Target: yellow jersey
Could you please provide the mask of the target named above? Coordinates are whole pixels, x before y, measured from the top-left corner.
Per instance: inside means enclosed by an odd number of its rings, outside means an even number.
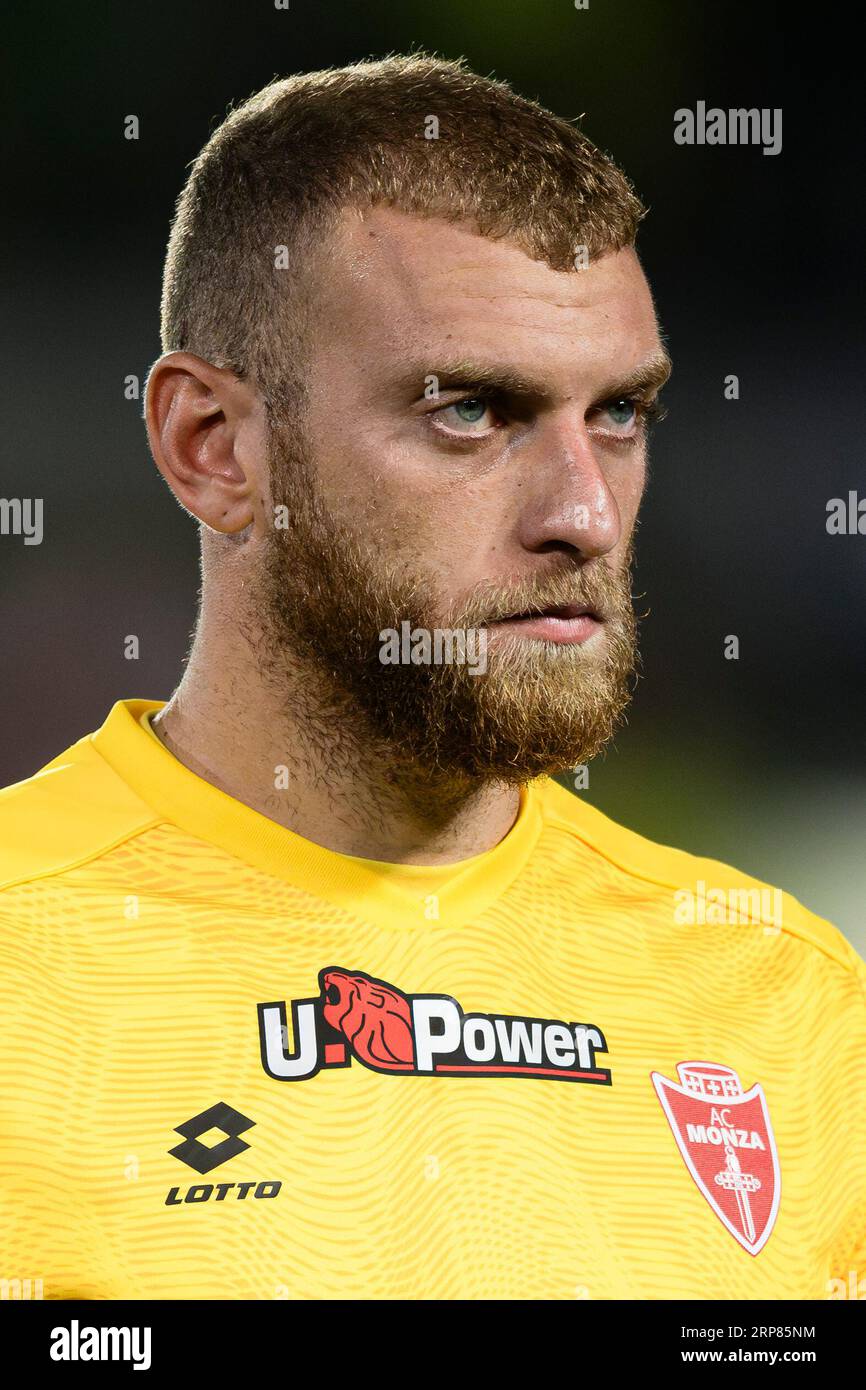
[[[332,852],[271,821],[193,774],[167,751],[148,724],[159,701],[120,701],[102,725],[30,779],[0,792],[0,1294],[84,1299],[826,1299],[866,1277],[866,966],[839,931],[787,895],[719,863],[656,844],[618,825],[548,778],[522,788],[517,822],[495,849],[459,863],[429,868],[379,862]]]

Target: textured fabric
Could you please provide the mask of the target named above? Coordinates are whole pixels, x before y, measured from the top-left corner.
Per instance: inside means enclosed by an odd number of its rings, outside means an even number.
[[[517,824],[493,851],[445,868],[403,867],[339,855],[310,843],[203,782],[169,754],[146,723],[158,701],[119,702],[102,725],[29,780],[0,792],[0,1275],[7,1298],[38,1279],[45,1298],[652,1298],[820,1299],[866,1276],[866,967],[838,931],[791,899],[722,864],[647,842],[546,779],[523,791]],[[728,1216],[727,1225],[691,1173],[661,1098],[685,1078],[728,1100],[761,1087],[749,1110],[692,1116],[690,1155]],[[305,1025],[317,1065],[293,1076]],[[766,1225],[771,1194],[777,1209],[759,1250],[749,1249]],[[720,909],[737,892],[749,909]],[[441,1039],[423,1010],[443,1015]],[[702,1082],[677,1069],[703,1065]],[[448,1051],[448,1028],[466,1029]]]

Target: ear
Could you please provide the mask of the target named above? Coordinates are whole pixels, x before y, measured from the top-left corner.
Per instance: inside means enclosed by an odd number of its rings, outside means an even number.
[[[229,370],[216,367],[196,355],[185,352],[171,352],[158,359],[149,372],[145,401],[145,416],[149,443],[157,468],[183,507],[209,528],[227,534],[238,533],[254,522],[264,524],[264,499],[267,494],[267,436],[263,403],[256,392]]]

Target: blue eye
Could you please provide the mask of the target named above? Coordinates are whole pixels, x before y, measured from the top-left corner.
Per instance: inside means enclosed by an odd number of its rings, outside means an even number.
[[[476,434],[486,434],[496,423],[497,417],[488,398],[483,397],[467,397],[449,406],[441,408],[434,413],[440,422],[453,434],[471,435]]]
[[[457,403],[454,407],[460,419],[466,423],[477,423],[483,416],[487,408],[487,402],[480,398],[469,398]]]
[[[635,402],[629,399],[623,398],[614,402],[609,403],[606,408],[609,415],[616,425],[627,426],[634,420],[636,413]]]

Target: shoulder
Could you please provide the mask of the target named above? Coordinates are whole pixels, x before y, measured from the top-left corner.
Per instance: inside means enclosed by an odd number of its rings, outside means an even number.
[[[733,920],[771,925],[801,940],[836,963],[855,973],[866,997],[866,964],[837,926],[813,913],[792,895],[725,863],[655,842],[619,824],[553,780],[544,778],[538,785],[545,823],[606,860],[612,871],[645,885],[647,892],[669,892],[684,903],[690,894],[704,920],[711,922],[713,908],[737,913]]]
[[[0,789],[0,894],[20,884],[57,873],[95,858],[155,823],[159,818],[127,785],[97,751],[89,734],[61,753],[30,778]]]

